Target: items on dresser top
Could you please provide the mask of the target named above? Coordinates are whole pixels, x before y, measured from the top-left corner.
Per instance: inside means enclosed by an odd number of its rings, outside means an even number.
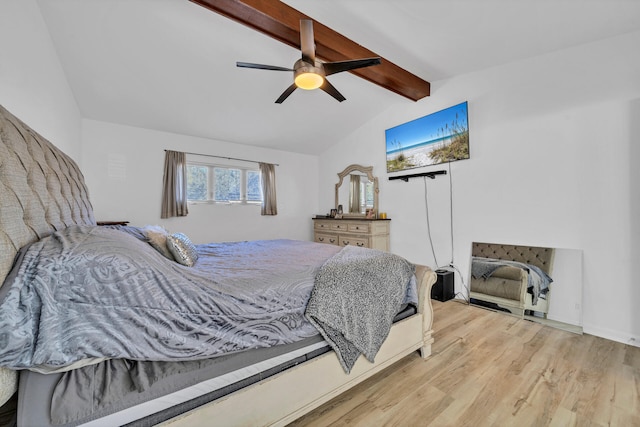
[[[345,246],[351,245],[375,249],[386,251],[390,250],[389,238],[390,226],[390,219],[367,219],[363,217],[356,218],[345,218],[341,219],[321,218],[313,218],[314,228],[314,242]]]

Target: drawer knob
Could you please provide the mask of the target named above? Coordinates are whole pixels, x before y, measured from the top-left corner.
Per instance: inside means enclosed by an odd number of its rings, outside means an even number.
[[[334,243],[335,242],[335,238],[334,240],[333,238],[329,240],[331,242],[329,243]]]
[[[318,240],[322,242],[323,240],[324,242],[324,238],[323,237],[319,237]]]
[[[345,245],[349,245],[349,241],[343,241],[344,246]]]
[[[357,246],[362,247],[365,245],[363,244],[365,243],[359,242],[358,241]]]

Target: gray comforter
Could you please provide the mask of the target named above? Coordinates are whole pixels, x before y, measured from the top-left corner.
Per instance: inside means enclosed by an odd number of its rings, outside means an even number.
[[[344,370],[349,373],[361,353],[371,362],[389,333],[393,318],[406,299],[407,287],[415,271],[415,266],[398,256],[385,252],[351,246],[347,246],[323,265],[316,277],[316,283],[305,314],[307,318],[321,333],[335,351]]]
[[[120,231],[96,227],[72,226],[36,242],[21,252],[22,259],[0,289],[0,365],[14,369],[29,369],[43,372],[67,369],[112,358],[137,360],[176,361],[195,360],[247,349],[290,343],[318,333],[304,317],[304,310],[312,289],[316,272],[325,261],[339,251],[339,247],[308,242],[275,240],[198,246],[199,260],[192,269],[167,260],[146,243]]]

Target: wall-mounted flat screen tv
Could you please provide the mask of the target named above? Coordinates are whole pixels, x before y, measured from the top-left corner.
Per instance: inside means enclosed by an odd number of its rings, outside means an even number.
[[[386,130],[386,140],[387,172],[394,172],[469,158],[469,134],[467,101],[459,104]]]

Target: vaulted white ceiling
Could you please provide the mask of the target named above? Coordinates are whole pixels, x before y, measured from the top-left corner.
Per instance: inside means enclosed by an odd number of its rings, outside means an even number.
[[[37,0],[82,115],[86,118],[207,138],[317,155],[391,105],[413,102],[348,73],[333,75],[329,79],[348,100],[340,104],[322,91],[296,91],[281,106],[273,102],[293,81],[290,73],[236,68],[236,60],[289,67],[300,57],[299,51],[185,0]],[[458,75],[542,54],[640,29],[640,0],[284,0],[288,4],[431,83]]]

